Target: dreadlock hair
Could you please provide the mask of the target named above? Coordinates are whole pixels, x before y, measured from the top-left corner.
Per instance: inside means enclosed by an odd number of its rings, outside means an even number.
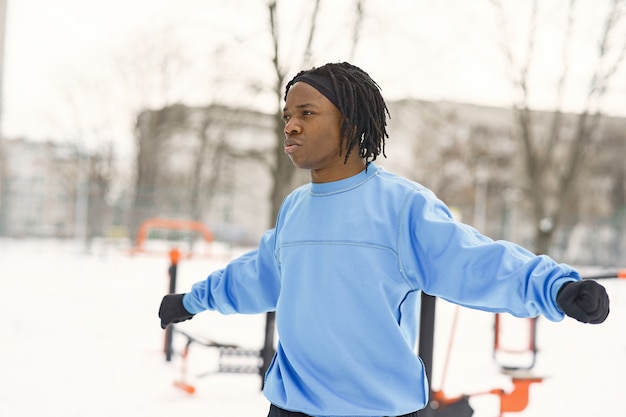
[[[332,101],[343,116],[341,131],[340,154],[346,149],[344,161],[346,163],[353,149],[358,146],[360,157],[368,161],[374,161],[381,152],[385,158],[385,141],[389,136],[386,130],[386,118],[391,117],[378,85],[367,73],[358,67],[343,61],[343,63],[330,63],[299,72],[286,86],[284,100],[293,84],[299,81],[299,76],[308,75],[322,77],[331,83],[334,96]]]

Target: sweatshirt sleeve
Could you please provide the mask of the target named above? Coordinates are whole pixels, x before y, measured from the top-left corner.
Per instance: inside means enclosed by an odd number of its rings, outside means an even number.
[[[279,269],[274,254],[274,228],[264,234],[257,249],[247,253],[229,262],[225,268],[212,272],[205,280],[195,283],[192,287],[191,291],[184,296],[183,301],[184,306],[190,313],[195,314],[205,310],[215,310],[223,314],[241,313],[246,314],[255,314],[274,310],[280,289]]]
[[[400,248],[402,268],[416,286],[427,293],[467,307],[494,312],[507,312],[519,317],[534,317],[540,314],[553,321],[563,320],[564,315],[556,303],[556,296],[563,283],[582,279],[579,273],[568,265],[557,263],[546,255],[538,256],[518,245],[505,241],[495,241],[479,233],[476,229],[453,220],[448,208],[428,190],[422,190],[407,207],[407,223],[405,229],[406,236],[399,241],[411,243]]]

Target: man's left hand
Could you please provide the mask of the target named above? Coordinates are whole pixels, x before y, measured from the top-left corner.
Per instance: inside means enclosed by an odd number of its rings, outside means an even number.
[[[591,280],[586,281],[568,282],[562,286],[557,295],[556,302],[560,309],[567,315],[581,322],[585,323],[598,324],[604,322],[609,313],[609,297],[604,287],[596,282]]]

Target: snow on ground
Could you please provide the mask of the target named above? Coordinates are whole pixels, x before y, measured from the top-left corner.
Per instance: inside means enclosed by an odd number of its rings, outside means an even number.
[[[160,328],[157,313],[159,303],[168,286],[167,269],[170,263],[166,254],[129,256],[124,248],[97,244],[87,253],[72,242],[3,239],[0,243],[0,416],[127,417],[141,415],[153,417],[192,416],[265,417],[269,405],[260,392],[260,376],[250,374],[216,374],[217,361],[216,350],[192,345],[188,362],[187,381],[196,388],[196,394],[190,395],[174,387],[173,382],[181,378],[181,357],[165,362],[163,353],[164,333]],[[597,326],[583,325],[569,319],[557,324],[540,318],[538,325],[538,355],[534,373],[547,377],[542,384],[531,385],[530,403],[525,411],[508,416],[620,417],[624,415],[626,386],[626,281],[605,280],[612,302],[612,314],[604,325]],[[444,389],[447,395],[483,393],[495,388],[511,389],[509,379],[500,373],[492,357],[493,315],[461,309],[449,359],[446,354],[455,306],[439,302],[433,386],[440,387],[445,362],[447,366]],[[262,345],[264,316],[222,316],[216,313],[203,313],[180,327],[217,341],[257,349]],[[238,251],[218,251],[212,257],[180,261],[178,290],[183,291]],[[497,417],[498,399],[492,395],[478,395],[470,400],[477,417]],[[179,352],[185,340],[179,335],[174,341]]]

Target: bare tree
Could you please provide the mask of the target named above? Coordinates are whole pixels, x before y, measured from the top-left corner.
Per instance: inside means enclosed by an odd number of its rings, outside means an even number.
[[[281,55],[279,29],[279,25],[277,17],[277,0],[268,3],[269,23],[273,50],[272,61],[275,78],[272,90],[276,98],[275,123],[276,144],[274,148],[274,160],[269,167],[272,177],[271,206],[269,223],[273,224],[278,213],[282,201],[292,188],[295,172],[295,168],[283,152],[283,145],[284,135],[283,131],[282,110],[283,90],[287,73],[281,62]],[[315,0],[315,6],[310,18],[310,27],[303,55],[302,65],[310,65],[312,54],[312,47],[317,23],[320,0]]]
[[[89,155],[90,160],[89,167],[89,185],[87,223],[88,224],[87,237],[88,241],[98,236],[103,236],[106,225],[108,210],[107,198],[111,188],[111,185],[116,173],[115,166],[115,157],[113,147],[111,142],[104,142],[98,149]]]
[[[242,148],[232,145],[228,135],[228,131],[235,131],[241,124],[241,119],[250,119],[250,114],[241,109],[233,109],[213,104],[206,107],[190,109],[188,110],[189,116],[197,115],[198,123],[188,122],[187,127],[197,141],[197,148],[193,153],[192,170],[190,174],[189,199],[189,214],[192,219],[202,219],[202,208],[211,206],[211,197],[221,188],[232,188],[232,184],[228,184],[225,178],[229,172],[228,168],[233,160],[258,162],[265,166],[269,165],[268,157],[263,150]],[[202,205],[199,196],[203,196]]]
[[[132,207],[128,221],[129,229],[132,237],[142,221],[156,214],[155,210],[156,204],[156,192],[158,187],[163,187],[163,181],[162,168],[169,157],[166,146],[169,139],[185,125],[187,116],[186,107],[180,105],[162,108],[156,111],[145,111],[139,114],[135,128],[135,133],[137,148],[134,196],[132,202]]]
[[[534,250],[538,253],[547,253],[567,202],[576,191],[575,182],[583,167],[583,157],[590,144],[598,134],[602,112],[601,105],[611,81],[621,66],[626,52],[626,39],[620,39],[615,36],[618,20],[624,17],[624,0],[612,0],[604,21],[603,29],[598,44],[595,69],[589,83],[588,91],[582,112],[577,115],[573,125],[566,122],[563,110],[563,99],[570,73],[571,57],[576,6],[576,0],[570,0],[562,53],[562,67],[559,79],[555,87],[556,105],[546,129],[537,120],[529,105],[530,86],[529,75],[533,68],[538,24],[538,0],[532,2],[525,58],[520,64],[515,61],[512,44],[507,37],[507,24],[501,0],[491,0],[497,11],[502,32],[502,48],[508,64],[510,79],[517,93],[514,104],[516,135],[522,146],[527,181],[524,190],[530,201],[535,227]]]
[[[351,49],[349,54],[350,60],[354,59],[356,52],[357,46],[359,42],[362,24],[364,17],[364,0],[356,0],[355,5],[355,23],[353,27],[353,30],[351,42]]]
[[[190,60],[182,46],[182,42],[178,40],[172,30],[165,29],[157,33],[147,34],[135,40],[128,49],[119,53],[115,58],[117,66],[116,70],[120,77],[126,99],[131,105],[131,114],[135,115],[148,108],[161,108],[180,102],[180,84],[190,64]]]
[[[146,36],[135,41],[132,47],[117,57],[117,70],[124,86],[125,102],[130,103],[129,114],[135,114],[135,142],[136,156],[134,181],[135,185],[131,208],[126,221],[131,239],[135,239],[135,234],[141,222],[155,213],[157,189],[166,187],[167,183],[179,180],[168,176],[161,175],[162,168],[170,156],[167,147],[168,139],[185,128],[188,121],[187,107],[178,103],[178,88],[188,63],[184,50],[170,31],[166,30],[160,33]],[[171,201],[180,201],[183,195],[171,195]]]

